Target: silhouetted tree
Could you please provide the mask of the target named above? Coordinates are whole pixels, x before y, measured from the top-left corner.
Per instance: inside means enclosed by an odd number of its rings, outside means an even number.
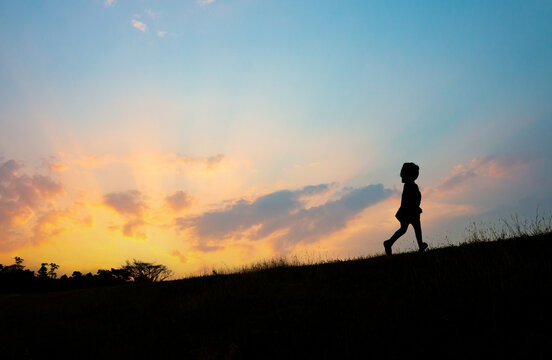
[[[48,269],[47,267],[48,263],[41,263],[41,267],[38,271],[38,277],[42,279],[46,279],[48,276]]]
[[[2,271],[12,273],[19,272],[23,271],[25,266],[23,265],[22,264],[24,260],[22,258],[18,257],[14,257],[15,263],[11,265],[3,267],[1,267],[2,269]]]
[[[55,279],[57,277],[57,273],[55,272],[59,267],[60,266],[54,263],[50,263],[50,268],[48,272],[48,276],[53,279]]]
[[[32,284],[35,278],[34,276],[34,272],[25,268],[23,264],[23,259],[19,257],[14,257],[15,263],[8,266],[4,266],[0,265],[0,292],[23,291],[32,286]]]
[[[24,269],[24,266],[22,264],[24,260],[20,257],[16,257],[18,256],[14,257],[15,263],[14,265],[17,269],[22,270]]]
[[[165,265],[144,262],[133,259],[132,263],[127,260],[125,265],[120,269],[127,272],[129,280],[137,282],[153,282],[166,280],[168,278],[172,275],[172,271],[168,269]]]
[[[111,272],[113,277],[118,280],[123,281],[129,281],[130,279],[130,274],[128,270],[124,269],[119,269],[111,268]]]
[[[74,271],[71,276],[72,278],[79,279],[82,277],[82,273],[78,271]]]

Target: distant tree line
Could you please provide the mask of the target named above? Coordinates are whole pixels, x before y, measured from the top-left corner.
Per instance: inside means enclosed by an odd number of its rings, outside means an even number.
[[[103,269],[99,269],[96,274],[89,273],[83,274],[78,271],[74,271],[71,276],[63,275],[58,278],[56,272],[59,268],[59,265],[52,263],[43,263],[37,272],[25,268],[23,264],[24,260],[20,257],[14,257],[14,264],[6,266],[0,264],[0,293],[29,292],[41,292],[66,290],[89,287],[108,286],[124,284],[132,282],[155,282],[167,280],[173,273],[164,265],[145,262],[134,259],[132,261],[128,261],[119,268]]]

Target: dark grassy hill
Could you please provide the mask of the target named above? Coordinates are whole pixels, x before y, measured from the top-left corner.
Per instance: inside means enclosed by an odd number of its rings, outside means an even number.
[[[297,267],[281,267],[239,274],[211,276],[153,284],[134,285],[42,294],[0,295],[1,359],[94,358],[180,358],[425,358],[461,359],[482,358],[552,358],[552,235],[548,235],[470,244],[439,249],[420,254],[415,253]]]

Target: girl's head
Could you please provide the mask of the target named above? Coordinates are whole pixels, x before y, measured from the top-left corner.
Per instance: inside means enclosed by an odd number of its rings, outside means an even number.
[[[419,166],[411,162],[408,163],[404,163],[401,170],[400,174],[403,183],[411,181],[415,181],[418,177],[419,175]]]

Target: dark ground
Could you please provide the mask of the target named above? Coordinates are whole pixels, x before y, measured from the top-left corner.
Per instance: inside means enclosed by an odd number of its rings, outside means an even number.
[[[154,284],[141,284],[40,294],[0,295],[0,359],[106,359],[148,358],[157,359],[188,358],[210,359],[227,358],[424,358],[461,359],[486,358],[552,359],[552,234],[542,236],[471,244],[434,250],[421,254],[414,253],[299,267],[283,267],[241,274],[209,276]]]

